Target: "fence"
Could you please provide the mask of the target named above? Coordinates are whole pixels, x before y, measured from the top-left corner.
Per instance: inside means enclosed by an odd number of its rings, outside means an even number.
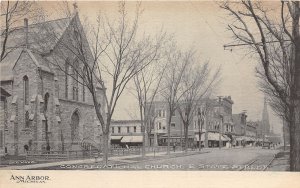
[[[113,156],[130,155],[138,155],[142,154],[142,147],[138,146],[132,146],[129,148],[111,148],[110,151],[110,155]],[[156,147],[146,147],[145,150],[146,153],[150,153],[165,152],[167,151],[167,146],[160,146]]]
[[[94,149],[92,150],[82,150],[60,151],[46,151],[42,150],[38,151],[29,151],[26,156],[26,159],[30,159],[53,160],[72,159],[81,158],[88,158],[101,157],[102,155],[101,151],[97,150],[98,149]],[[111,156],[116,156],[135,155],[141,155],[142,153],[142,147],[138,146],[132,146],[129,148],[111,148],[109,152],[110,157]],[[167,150],[167,146],[159,146],[155,147],[146,147],[145,150],[146,153],[153,153],[154,155],[159,152],[166,152]],[[180,151],[180,147],[176,147],[176,151]]]
[[[80,150],[64,151],[45,151],[39,150],[41,151],[32,151],[27,153],[26,158],[27,159],[54,159],[52,160],[59,159],[68,159],[85,158],[92,158],[96,156],[98,157],[100,156],[100,152],[97,150]]]

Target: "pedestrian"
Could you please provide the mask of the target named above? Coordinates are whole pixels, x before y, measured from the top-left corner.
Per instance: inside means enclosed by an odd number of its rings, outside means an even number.
[[[176,144],[174,142],[173,145],[173,149],[175,153],[176,148]]]

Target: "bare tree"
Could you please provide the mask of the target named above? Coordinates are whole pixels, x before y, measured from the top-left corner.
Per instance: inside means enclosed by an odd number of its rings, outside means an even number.
[[[118,19],[112,21],[99,15],[96,21],[97,25],[80,24],[78,13],[71,17],[71,22],[72,26],[68,34],[69,36],[59,40],[59,47],[49,53],[56,54],[48,61],[65,74],[71,77],[79,83],[85,86],[91,93],[97,118],[99,120],[103,137],[103,145],[104,161],[107,165],[109,145],[109,137],[111,121],[119,99],[130,80],[137,74],[150,64],[157,56],[160,45],[160,39],[152,40],[148,37],[137,37],[139,15],[141,14],[141,4],[137,2],[136,11],[132,20],[126,10],[125,2],[119,2]],[[51,28],[45,28],[49,33],[48,40],[58,40],[57,35],[52,32]],[[67,59],[67,65],[71,71],[65,69],[66,64],[61,61]],[[74,56],[73,60],[69,58]]]
[[[1,19],[1,49],[0,62],[10,53],[17,48],[26,44],[15,43],[11,42],[10,37],[13,32],[17,29],[19,29],[17,27],[24,18],[32,19],[38,17],[41,9],[37,7],[36,3],[31,1],[5,1],[1,2],[1,15],[0,13]]]
[[[188,135],[189,127],[192,122],[195,118],[195,114],[199,115],[199,116],[203,115],[200,109],[201,103],[205,102],[204,99],[209,97],[215,87],[215,85],[218,81],[218,77],[220,72],[220,69],[213,74],[209,66],[209,62],[206,62],[202,65],[198,63],[195,57],[195,51],[189,50],[184,56],[183,61],[188,61],[190,62],[184,72],[182,78],[179,89],[181,96],[177,109],[179,113],[183,125],[184,131],[184,136],[185,142],[184,149],[187,153],[188,145]],[[201,132],[201,127],[199,127],[199,131]],[[199,140],[201,137],[201,133],[199,135]]]
[[[290,129],[290,171],[300,171],[300,124],[299,120],[300,104],[299,98],[300,64],[300,42],[299,25],[300,9],[298,1],[282,1],[280,5],[280,10],[267,9],[263,2],[240,1],[242,2],[222,3],[221,8],[225,9],[230,15],[234,19],[233,23],[228,25],[228,29],[233,33],[234,40],[238,43],[230,46],[247,46],[251,51],[258,58],[261,66],[257,68],[257,72],[262,81],[261,83],[262,89],[268,95],[271,100],[271,105],[277,114],[286,118]]]
[[[176,110],[177,110],[179,102],[183,94],[178,92],[180,92],[180,84],[183,78],[183,76],[190,62],[191,61],[184,61],[184,56],[181,51],[178,50],[176,45],[174,42],[168,51],[167,56],[167,67],[166,71],[169,74],[165,74],[163,78],[161,86],[162,88],[161,92],[161,96],[163,97],[167,104],[167,154],[170,155],[170,133],[172,116],[174,115]]]
[[[143,137],[143,141],[142,156],[145,157],[145,147],[149,145],[151,132],[154,122],[156,116],[153,110],[154,101],[156,97],[159,92],[161,81],[165,72],[166,66],[162,61],[156,61],[135,75],[134,80],[136,95],[138,100],[139,110],[141,120],[141,124]],[[162,42],[164,40],[159,40]]]

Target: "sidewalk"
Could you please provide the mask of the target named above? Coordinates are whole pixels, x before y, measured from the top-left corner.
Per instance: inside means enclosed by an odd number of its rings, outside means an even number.
[[[275,157],[273,161],[268,168],[267,172],[268,171],[289,171],[289,151],[280,151]]]
[[[41,168],[45,168],[54,166],[67,165],[76,164],[80,164],[84,163],[85,164],[102,162],[102,158],[94,159],[96,158],[92,158],[90,159],[82,159],[76,160],[62,161],[46,163],[35,164],[16,166],[18,165],[14,166],[1,167],[0,170],[23,170]],[[146,157],[153,157],[153,159],[151,160],[156,160],[161,159],[162,156],[169,157],[169,158],[180,157],[184,156],[210,152],[209,149],[202,149],[200,153],[199,150],[192,151],[188,151],[188,154],[183,151],[177,151],[175,152],[171,151],[170,156],[166,156],[166,151],[162,152],[155,153],[155,158],[153,153],[148,153],[147,152]],[[124,156],[117,156],[109,157],[109,161],[117,161],[127,163],[131,163],[140,162],[139,159],[142,159],[140,155],[126,155]],[[138,161],[134,160],[132,160],[136,158]]]

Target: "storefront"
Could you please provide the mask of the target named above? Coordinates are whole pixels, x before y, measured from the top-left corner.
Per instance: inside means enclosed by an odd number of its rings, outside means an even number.
[[[171,136],[170,139],[170,144],[172,147],[175,143],[176,146],[181,146],[181,143],[184,148],[185,144],[185,139],[184,137],[176,136]],[[158,138],[158,146],[167,146],[168,140],[167,136],[165,135]],[[194,138],[190,135],[189,134],[188,143],[188,147],[194,147],[195,143],[194,142]]]
[[[111,146],[114,148],[122,146],[121,145],[121,139],[124,137],[122,136],[111,136],[110,138]]]
[[[202,133],[201,136],[201,147],[204,147],[205,146],[204,142],[205,144],[205,133]],[[197,147],[199,148],[199,143],[200,145],[199,138],[199,134],[196,134],[194,140]]]
[[[121,140],[121,142],[120,140],[122,146],[142,146],[143,142],[143,136],[123,136]]]
[[[226,142],[227,143],[231,140],[228,136],[224,135],[220,135],[219,133],[208,132],[208,147],[219,147],[220,139],[221,141],[221,145],[222,143],[221,147],[225,147],[226,146]]]

